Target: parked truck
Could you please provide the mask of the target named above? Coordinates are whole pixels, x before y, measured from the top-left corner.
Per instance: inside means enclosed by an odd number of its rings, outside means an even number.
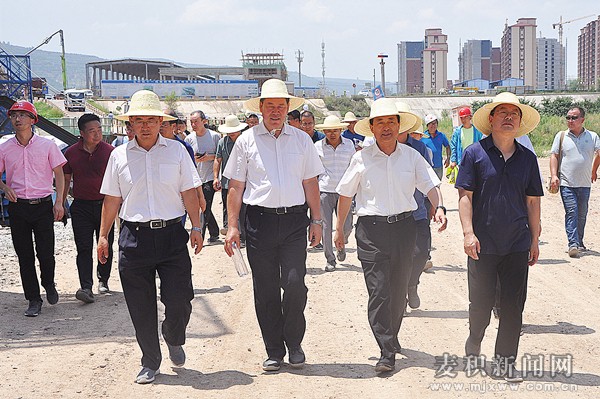
[[[64,106],[67,111],[73,111],[77,110],[85,112],[86,104],[86,90],[73,89],[69,89],[64,91]]]

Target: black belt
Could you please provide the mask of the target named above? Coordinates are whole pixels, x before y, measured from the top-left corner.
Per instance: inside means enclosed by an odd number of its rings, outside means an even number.
[[[305,204],[301,204],[303,205],[299,205],[288,207],[269,208],[260,206],[249,205],[248,208],[257,210],[264,213],[274,214],[281,215],[295,213],[306,213],[309,207]]]
[[[154,229],[161,229],[174,224],[181,223],[182,217],[177,217],[177,218],[166,220],[159,219],[146,222],[136,222],[124,221],[123,223],[133,227],[138,227]]]
[[[46,202],[51,202],[52,200],[52,196],[50,195],[47,196],[42,198],[32,199],[25,199],[17,198],[17,202],[22,203],[26,203],[32,205],[41,204],[39,203]]]
[[[372,220],[380,222],[386,222],[390,224],[398,222],[407,218],[411,217],[413,213],[413,211],[409,211],[401,213],[387,216],[378,216],[372,215],[364,216],[360,217],[368,220]]]

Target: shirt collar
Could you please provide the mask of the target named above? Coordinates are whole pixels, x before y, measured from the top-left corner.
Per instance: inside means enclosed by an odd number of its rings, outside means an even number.
[[[140,150],[147,151],[141,147],[137,142],[137,138],[133,138],[135,139],[129,141],[127,144],[127,149],[131,149],[136,148]],[[154,145],[150,150],[158,146],[163,146],[163,147],[167,146],[167,140],[163,136],[159,134],[157,142]]]
[[[21,147],[25,147],[34,142],[37,140],[36,136],[38,136],[34,133],[33,133],[31,138],[26,146],[23,146],[17,139],[16,134],[13,136],[11,140],[13,140],[15,144],[16,144]]]
[[[483,138],[480,142],[483,148],[487,151],[488,151],[492,148],[496,148],[496,150],[500,151],[495,145],[493,141],[493,133],[488,136]],[[515,139],[516,149],[517,150],[522,152],[524,147]]]
[[[389,156],[382,151],[380,149],[376,142],[376,140],[374,144],[367,147],[365,148],[370,150],[373,157],[374,156],[382,156],[387,158],[392,156],[401,155],[402,155],[402,146],[400,143],[396,142],[396,150],[391,154]],[[364,151],[365,149],[361,150]]]
[[[265,125],[263,120],[262,122],[252,128],[253,129],[255,129],[256,134],[263,135],[268,135],[274,137],[269,130],[268,131]],[[284,123],[280,136],[282,134],[291,134],[290,128],[291,129],[293,128],[292,127]]]

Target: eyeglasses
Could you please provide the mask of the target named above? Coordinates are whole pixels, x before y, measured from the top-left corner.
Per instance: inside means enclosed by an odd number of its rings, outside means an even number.
[[[566,120],[571,121],[573,121],[579,119],[580,116],[566,116]]]

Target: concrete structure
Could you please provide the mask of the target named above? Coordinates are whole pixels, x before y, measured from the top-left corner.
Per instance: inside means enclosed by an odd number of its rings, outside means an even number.
[[[506,23],[501,42],[501,54],[502,58],[501,67],[501,78],[519,78],[524,80],[525,86],[530,86],[535,87],[537,84],[537,75],[536,26],[536,18],[519,18],[516,24],[510,26]]]
[[[255,80],[259,82],[259,88],[267,79],[276,78],[287,82],[288,76],[287,69],[284,60],[284,56],[279,53],[248,53],[244,54],[242,51],[242,66],[245,70],[245,74],[244,78],[247,80]]]
[[[403,95],[411,93],[418,93],[422,92],[423,84],[423,79],[422,72],[423,68],[422,61],[422,55],[424,48],[424,42],[411,42],[406,41],[398,43],[398,94]]]
[[[591,22],[581,29],[578,39],[578,78],[581,88],[588,90],[594,89],[596,90],[600,89],[600,15],[598,19]]]
[[[557,39],[551,38],[537,38],[537,79],[536,90],[560,90],[565,88],[560,83],[564,81],[564,73],[563,50]]]
[[[496,81],[501,79],[501,48],[499,47],[492,47],[491,64],[491,70],[492,68],[491,77],[490,81]]]
[[[475,79],[483,79],[488,81],[492,79],[492,44],[491,40],[468,40],[463,46],[459,58],[459,81],[462,82]]]
[[[437,93],[441,90],[446,90],[447,86],[447,56],[448,52],[447,35],[443,34],[440,28],[425,29],[425,38],[424,43],[425,47],[423,51],[423,93]]]
[[[86,88],[92,89],[95,95],[100,95],[100,82],[103,80],[133,80],[152,79],[156,80],[160,79],[159,69],[169,67],[178,67],[174,62],[167,62],[128,58],[124,59],[91,62],[86,64]]]

